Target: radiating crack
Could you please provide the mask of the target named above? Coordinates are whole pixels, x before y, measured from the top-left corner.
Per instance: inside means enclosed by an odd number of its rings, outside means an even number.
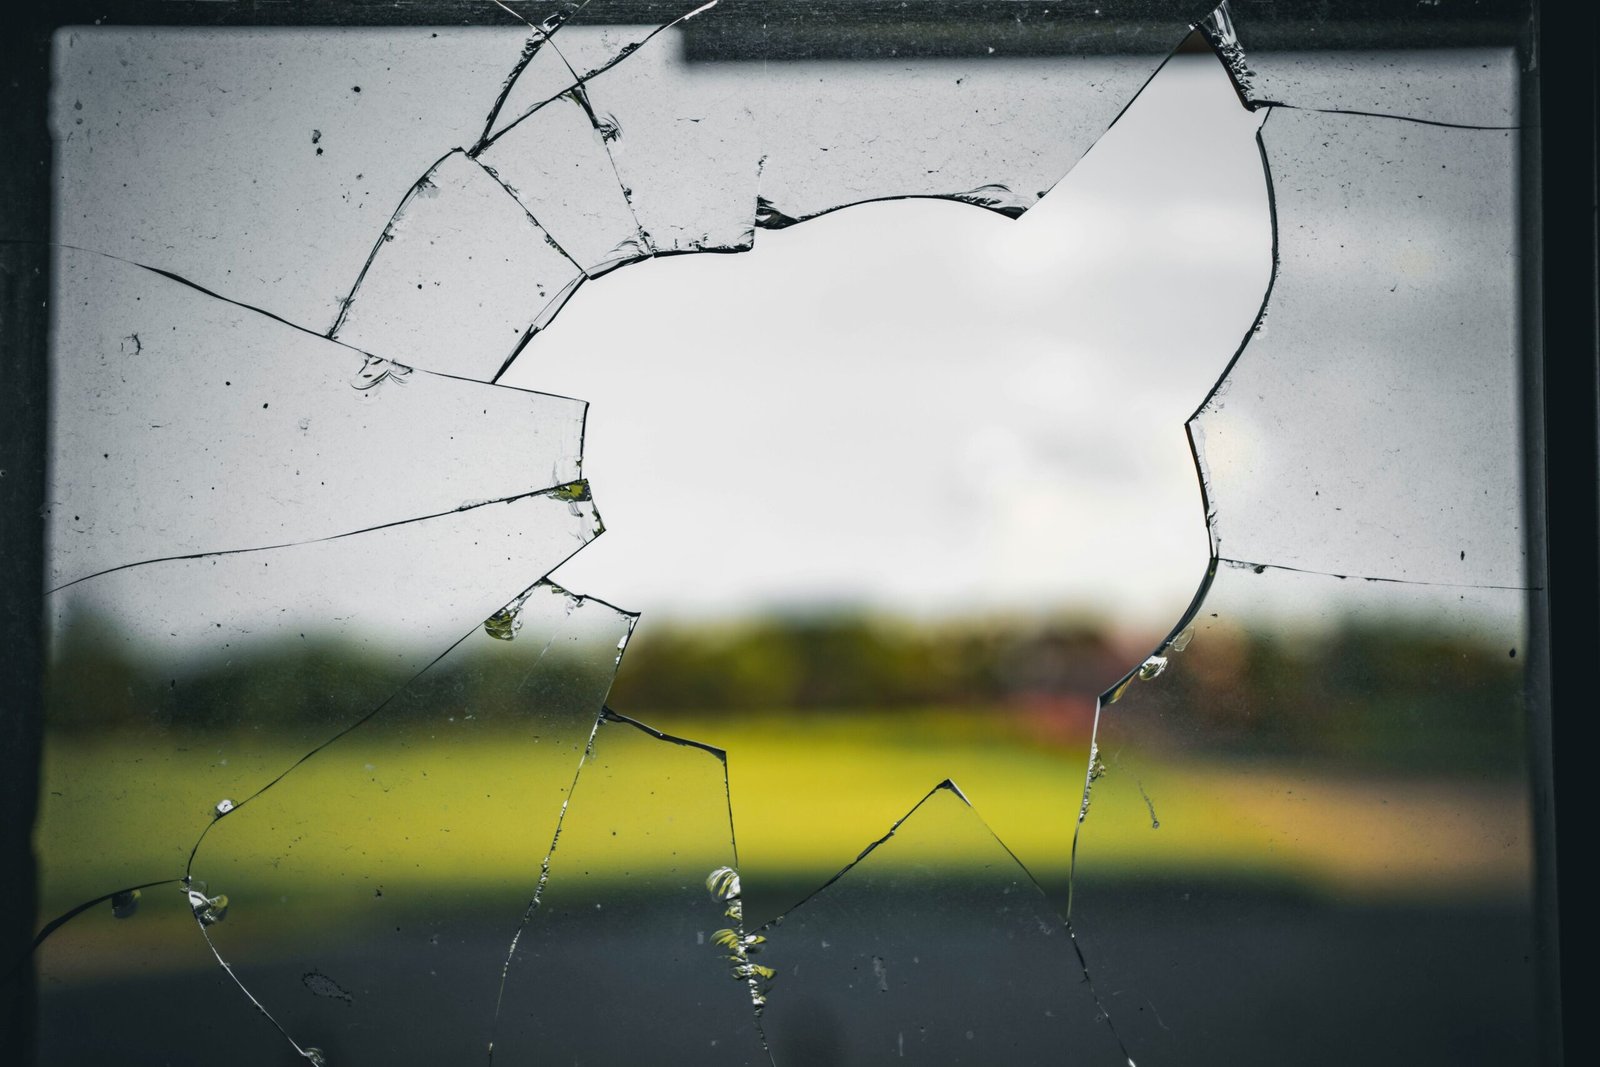
[[[571,801],[578,787],[584,767],[593,756],[596,737],[604,720],[604,710],[596,715],[581,757],[574,770],[558,812],[550,844],[541,862],[536,884],[506,950],[500,973],[494,1012],[496,1030],[505,1005],[506,985],[521,941],[541,904],[550,878],[551,864],[560,840]],[[487,1052],[491,1064],[495,1051],[495,1042],[492,1036]]]
[[[229,305],[255,313],[298,331],[323,340],[330,340],[355,353],[372,358],[380,358],[359,348],[329,337],[324,333],[249,302],[229,297],[175,271],[149,264],[104,250],[62,242],[48,242],[43,245],[47,248],[82,253],[122,263],[150,272]],[[0,237],[0,245],[37,245],[40,243]]]
[[[488,114],[478,143],[474,148],[481,148],[493,132],[496,121],[518,78],[566,20],[585,6],[587,2],[573,9],[561,9],[538,23],[532,23],[506,5],[495,0],[495,4],[529,27],[532,32],[517,63],[502,84],[501,89]]]
[[[1520,124],[1474,124],[1453,122],[1392,113],[1342,108],[1327,108],[1297,105],[1280,101],[1259,100],[1251,103],[1252,110],[1286,109],[1333,115],[1341,115],[1392,120],[1420,125],[1454,129],[1480,131],[1519,131],[1529,128]]]
[[[575,288],[587,274],[582,264],[578,262],[520,201],[513,190],[503,181],[495,169],[469,153],[468,158],[501,187],[512,201],[517,204],[529,221],[542,230],[547,241],[560,255],[567,259],[580,274],[580,278],[570,284]],[[560,303],[565,303],[563,299],[558,302],[552,301],[559,311]],[[515,358],[515,352],[511,358]]]
[[[372,266],[385,245],[394,240],[397,223],[402,218],[407,207],[420,192],[431,184],[431,175],[453,154],[460,149],[452,149],[442,155],[406,190],[374,242],[372,249],[361,266],[347,294],[341,299],[335,319],[323,336],[327,339],[335,341]]]
[[[1292,566],[1218,557],[1216,562],[1237,569],[1249,570],[1257,574],[1272,570],[1329,577],[1341,580],[1352,580],[1375,583],[1487,590],[1507,590],[1527,592],[1542,591],[1543,587],[1520,584],[1512,585],[1482,583],[1430,581],[1371,575],[1347,574]]]
[[[177,877],[140,883],[104,893],[78,904],[43,924],[36,934],[30,947],[30,953],[35,951],[57,930],[76,917],[103,903],[116,903],[117,899],[137,894],[146,889],[164,886],[180,884],[183,880]]]
[[[490,1057],[523,1058],[536,1051],[555,1059],[598,1046],[562,1024],[562,996],[625,995],[635,970],[643,967],[645,981],[693,986],[701,1009],[700,1017],[657,1021],[651,1034],[661,1056],[702,1049],[715,1062],[746,1063],[758,1044],[769,1061],[753,974],[736,967],[733,977],[751,990],[744,997],[717,962],[716,949],[748,954],[759,942],[746,937],[741,926],[708,934],[707,927],[737,909],[737,855],[728,803],[725,753],[713,745],[670,734],[604,707],[596,718],[571,781],[533,891],[500,966]],[[627,974],[583,976],[550,973],[545,965],[550,958],[622,937],[634,946]],[[711,870],[719,893],[707,896],[700,870]],[[604,1037],[605,1043],[628,1040],[624,1033]],[[663,930],[678,931],[658,949]],[[694,947],[684,940],[693,929]]]
[[[292,1046],[297,1054],[315,1067],[327,1067],[326,1058],[322,1050],[314,1046],[302,1046],[282,1023],[255,996],[239,977],[229,962],[224,958],[213,939],[209,927],[217,920],[206,918],[208,903],[195,905],[196,924],[215,960],[254,1008],[273,1025],[284,1039]],[[185,891],[193,901],[196,896],[203,902],[207,900],[202,892],[191,888],[189,879],[184,878]]]
[[[161,563],[223,557],[293,548],[335,541],[427,521],[481,508],[539,497],[564,500],[587,499],[588,482],[580,481],[544,487],[491,500],[467,503],[444,511],[407,518],[323,536],[279,543],[227,549],[219,549],[137,560],[89,573],[46,590],[49,595],[108,574]]]

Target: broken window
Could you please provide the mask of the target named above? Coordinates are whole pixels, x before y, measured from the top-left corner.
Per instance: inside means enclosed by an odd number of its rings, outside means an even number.
[[[36,951],[42,1063],[177,1057],[202,1062],[680,1062],[1150,1062],[1523,1060],[1539,1038],[1526,665],[1539,646],[1523,482],[1519,8],[1477,22],[1399,18],[1382,31],[1332,24],[1325,39],[1271,10],[1138,3],[1108,8],[651,5],[593,2],[544,11],[485,3],[473,29],[64,27],[54,35],[52,121],[57,154],[46,614],[50,646]],[[624,581],[607,577],[608,474],[641,487],[608,515]],[[941,256],[993,262],[938,291]],[[762,614],[731,612],[736,577],[758,592]]]

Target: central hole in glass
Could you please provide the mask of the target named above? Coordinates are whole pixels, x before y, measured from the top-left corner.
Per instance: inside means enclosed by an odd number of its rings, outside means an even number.
[[[782,231],[759,232],[752,253],[663,258],[631,266],[584,287],[503,379],[506,383],[590,400],[584,463],[608,532],[552,576],[567,587],[643,613],[610,701],[620,712],[727,748],[740,850],[753,893],[772,878],[815,882],[852,859],[937,781],[952,776],[996,830],[1044,879],[1065,862],[1071,819],[1029,819],[1041,803],[1076,810],[1094,695],[1142,658],[1180,616],[1204,573],[1209,553],[1198,485],[1183,426],[1248,331],[1270,274],[1270,225],[1255,129],[1214,56],[1177,55],[1074,171],[1019,221],[949,201],[909,200],[854,206]]]

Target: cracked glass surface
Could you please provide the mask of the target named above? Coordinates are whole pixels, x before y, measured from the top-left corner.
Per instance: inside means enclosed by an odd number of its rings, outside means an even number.
[[[1042,1062],[1257,1062],[1505,1061],[1532,1047],[1531,862],[1523,698],[1529,568],[1523,546],[1516,59],[1510,47],[1297,51],[1257,8],[1130,4],[1106,18],[1006,4],[968,19],[874,6],[813,12],[726,0],[701,7],[591,3],[532,17],[484,5],[495,29],[384,32],[67,29],[56,36],[58,195],[49,576],[51,645],[39,950],[45,1062],[88,1062],[133,1047],[210,1062],[404,1063],[483,1056],[502,1062]],[[936,378],[998,415],[962,432],[982,505],[1048,538],[1111,517],[1095,506],[1001,510],[1028,497],[1026,453],[1107,451],[1104,412],[1181,394],[1201,490],[1188,532],[1210,549],[1179,600],[1128,624],[1013,600],[879,617],[864,586],[864,615],[780,611],[756,623],[665,613],[656,627],[572,556],[602,533],[606,482],[586,459],[589,390],[564,385],[581,360],[666,409],[652,366],[733,408],[759,390],[784,392],[826,438],[870,417],[888,439],[937,410]],[[866,368],[829,383],[829,362],[759,368],[780,335],[836,309],[754,292],[763,327],[706,379],[688,349],[717,349],[702,282],[672,329],[611,303],[680,253],[779,250],[806,233],[876,232],[865,202],[910,200],[1020,228],[1093,194],[1086,181],[1188,91],[1198,64],[1238,92],[1236,122],[1207,136],[1260,162],[1257,229],[1171,236],[1200,250],[1184,276],[1152,264],[1151,296],[1104,300],[1107,319],[1158,321],[1179,359],[1124,386],[1103,343],[1064,374],[1019,373],[989,398],[1016,335],[981,335],[964,367],[917,365],[917,341],[879,341],[898,406]],[[774,441],[723,429],[714,410],[627,443],[638,464],[704,516],[676,533],[712,553],[697,569],[658,556],[689,602],[747,542],[731,452]],[[822,491],[767,508],[774,525],[877,528],[892,555],[919,557],[938,523],[897,503],[923,474],[869,478],[806,437],[776,442],[824,472]],[[1235,245],[1260,258],[1211,314],[1180,294]],[[1179,196],[1136,175],[1140,159],[1198,183],[1210,163],[1127,151],[1127,198]],[[815,579],[775,537],[766,569]],[[1093,387],[1109,394],[1077,410],[1038,398]],[[1063,539],[1062,566],[1096,570],[1096,556]],[[1043,351],[1089,328],[1067,311]],[[1109,481],[1137,496],[1137,461]],[[674,434],[702,459],[671,466]],[[1074,417],[1079,439],[1045,436]]]
[[[1020,1062],[1047,1062],[1066,1050],[1093,1062],[1114,1063],[1128,1059],[1093,984],[1070,929],[1010,851],[995,837],[956,786],[946,780],[818,891],[760,928],[777,978],[764,1023],[778,1062],[865,1064],[900,1058],[944,1062],[975,1062],[998,1057]],[[946,929],[947,937],[929,939],[931,929]]]
[[[747,957],[742,919],[729,903],[738,899],[737,857],[728,807],[725,755],[712,747],[662,734],[607,709],[597,721],[570,798],[546,856],[546,868],[505,965],[491,1059],[496,1062],[581,1061],[621,1062],[640,1054],[642,1034],[649,1034],[650,1057],[666,1062],[753,1063],[765,1058],[757,1011],[743,977],[727,959],[732,944]],[[577,1021],[589,1018],[596,1003],[627,1003],[633,1022],[604,1033]]]

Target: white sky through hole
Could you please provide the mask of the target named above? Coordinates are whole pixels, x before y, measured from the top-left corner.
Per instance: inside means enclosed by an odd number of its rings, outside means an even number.
[[[759,231],[751,253],[663,258],[630,266],[584,287],[503,381],[590,400],[584,464],[608,532],[553,575],[565,585],[653,616],[731,616],[778,608],[846,606],[910,615],[1085,609],[1143,629],[1173,623],[1199,583],[1208,556],[1202,508],[1182,425],[1216,379],[1252,322],[1270,273],[1270,224],[1255,128],[1213,56],[1183,55],[1168,63],[1107,135],[1039,205],[1018,221],[952,202],[917,200],[858,205],[780,232]]]

